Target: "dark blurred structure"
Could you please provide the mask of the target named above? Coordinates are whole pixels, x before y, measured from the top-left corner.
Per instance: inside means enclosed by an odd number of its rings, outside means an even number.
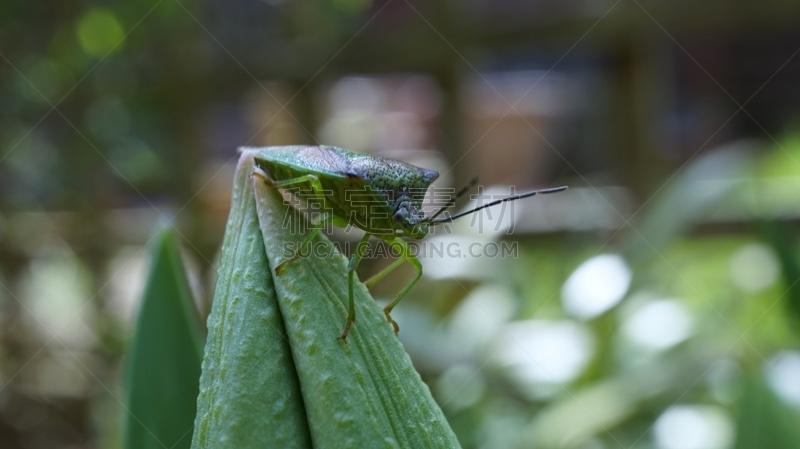
[[[441,185],[455,186],[479,173],[484,185],[531,187],[569,183],[570,194],[520,207],[515,236],[523,242],[520,258],[503,275],[489,280],[448,260],[457,281],[428,282],[416,296],[443,298],[434,302],[413,299],[408,318],[429,339],[464,315],[465,292],[512,297],[508,320],[525,321],[520,339],[570,334],[563,353],[575,353],[574,374],[541,385],[527,373],[522,381],[539,385],[528,391],[513,382],[514,354],[493,371],[493,357],[504,352],[488,343],[444,367],[409,335],[408,349],[442,401],[465,447],[515,447],[539,440],[541,447],[699,447],[728,447],[733,439],[728,408],[734,403],[738,372],[753,366],[783,367],[772,389],[800,404],[791,367],[798,366],[797,338],[773,303],[784,297],[779,258],[760,236],[757,222],[774,219],[795,228],[799,214],[800,139],[797,132],[800,97],[800,3],[788,1],[677,2],[629,0],[569,1],[270,0],[241,2],[166,0],[142,2],[11,2],[0,3],[0,307],[0,442],[3,447],[117,447],[120,359],[144,276],[143,248],[159,226],[171,223],[182,236],[199,309],[207,314],[237,148],[244,145],[329,144],[403,159],[441,171]],[[645,356],[619,343],[618,326],[635,334],[649,323],[637,305],[654,305],[656,316],[672,313],[686,328],[685,337],[655,343],[658,355]],[[589,388],[620,401],[561,442],[546,433],[559,427],[558,408]],[[622,287],[595,313],[575,306],[583,292],[568,281],[593,263]],[[634,398],[623,392],[632,375],[643,383],[642,360],[669,371]],[[673,429],[703,426],[717,440],[670,440]],[[694,335],[683,321],[715,323]],[[762,315],[779,330],[760,332]]]

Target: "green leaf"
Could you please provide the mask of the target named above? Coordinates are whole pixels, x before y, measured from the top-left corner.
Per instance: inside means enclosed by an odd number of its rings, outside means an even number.
[[[426,385],[421,379],[385,317],[361,282],[355,284],[356,320],[346,343],[338,338],[344,327],[347,314],[348,290],[347,280],[348,262],[323,234],[313,241],[328,257],[303,257],[292,262],[277,276],[273,270],[267,270],[275,285],[279,305],[301,389],[311,437],[315,448],[378,447],[439,448],[459,447],[458,442]],[[284,248],[297,248],[307,230],[308,222],[296,210],[285,204],[279,192],[256,178],[253,182],[258,206],[258,214],[270,267],[274,267],[288,257]],[[253,158],[246,152],[242,157]]]
[[[764,383],[760,377],[751,375],[745,382],[744,396],[741,401],[737,430],[735,449],[767,448],[774,449],[794,449],[800,447],[800,432],[798,432],[798,420],[794,413],[783,404]]]
[[[357,320],[346,344],[338,339],[345,323],[347,294],[347,261],[340,255],[330,258],[305,258],[294,261],[277,277],[272,268],[283,260],[283,246],[290,242],[297,244],[303,237],[290,231],[308,226],[300,214],[285,204],[280,194],[252,177],[253,155],[244,153],[237,168],[230,216],[228,221],[206,345],[193,444],[193,448],[285,447],[458,447],[458,441],[384,317],[362,284],[356,286]],[[315,241],[333,251],[333,245],[322,235]]]
[[[259,227],[250,174],[253,170],[252,159],[242,158],[236,170],[231,209],[226,230],[212,309],[208,322],[209,332],[203,364],[192,448],[255,448],[259,447],[302,448],[311,446],[299,383],[292,361]]]
[[[128,354],[126,379],[127,407],[124,447],[132,449],[163,448],[188,448],[190,443],[189,435],[194,420],[202,349],[202,340],[197,316],[185,276],[175,238],[168,228],[158,235],[152,250],[152,262],[133,341]]]
[[[800,264],[797,259],[797,245],[794,237],[786,225],[776,221],[764,223],[762,228],[766,238],[778,255],[782,269],[782,276],[784,280],[786,291],[780,298],[785,304],[788,318],[795,331],[800,331],[800,281]]]

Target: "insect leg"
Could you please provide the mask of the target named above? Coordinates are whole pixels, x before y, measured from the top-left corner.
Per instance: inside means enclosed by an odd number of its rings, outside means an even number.
[[[416,283],[422,275],[422,265],[418,258],[411,252],[410,247],[407,242],[398,237],[394,240],[400,247],[401,256],[403,260],[407,261],[415,268],[417,272],[414,278],[397,296],[394,300],[383,309],[387,319],[390,322],[394,329],[395,333],[399,332],[399,327],[395,321],[391,318],[390,314],[392,310],[397,304],[410,290]],[[393,268],[395,264],[394,262],[389,268]]]
[[[258,167],[255,167],[253,172],[251,176],[259,178],[264,182],[270,186],[274,186],[273,182],[269,177],[263,170]]]
[[[280,274],[287,264],[299,258],[305,249],[311,242],[317,234],[319,234],[326,223],[331,221],[333,217],[331,213],[325,213],[319,220],[311,222],[310,226],[312,229],[300,245],[293,256],[290,258],[281,262],[274,270],[276,274]]]
[[[356,269],[367,247],[370,234],[367,232],[357,245],[354,253],[350,259],[348,269],[348,293],[349,305],[348,315],[345,328],[342,335],[339,338],[346,342],[346,338],[355,319],[354,285],[354,278],[356,273]]]
[[[285,267],[289,263],[299,258],[302,252],[306,247],[323,228],[325,224],[333,219],[332,213],[324,213],[320,219],[311,222],[311,230],[292,257],[280,263],[274,270],[278,275]],[[273,187],[282,188],[293,185],[308,182],[314,194],[314,197],[324,204],[324,191],[318,177],[312,174],[302,176],[282,181],[269,181]]]
[[[299,177],[281,181],[272,181],[272,185],[277,188],[283,188],[292,185],[299,184],[304,182],[308,182],[311,186],[317,196],[323,196],[323,188],[317,176],[312,174],[307,174]]]
[[[385,268],[368,279],[364,282],[365,286],[369,289],[373,286],[392,271],[406,261],[403,257],[392,262],[389,266]]]

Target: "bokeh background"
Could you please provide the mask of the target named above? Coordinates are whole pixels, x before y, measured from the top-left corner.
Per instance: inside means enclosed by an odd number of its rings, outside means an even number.
[[[440,187],[456,187],[478,173],[488,193],[569,184],[570,191],[517,203],[513,214],[484,214],[481,232],[469,219],[430,239],[435,243],[502,243],[517,246],[516,257],[426,257],[424,279],[395,311],[403,342],[466,448],[535,447],[702,449],[741,447],[789,447],[800,404],[800,265],[794,239],[800,214],[800,3],[788,1],[538,0],[320,0],[188,0],[11,2],[0,2],[0,446],[6,448],[117,448],[121,437],[123,358],[146,274],[147,246],[158,228],[172,225],[179,235],[202,322],[208,314],[238,146],[329,144],[401,159],[440,171]],[[379,303],[392,296],[413,272],[404,268],[375,288]],[[387,261],[367,261],[360,270],[363,279]]]

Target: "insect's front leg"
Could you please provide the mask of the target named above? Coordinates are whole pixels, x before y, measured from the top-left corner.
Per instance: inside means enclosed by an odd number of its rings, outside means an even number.
[[[263,171],[256,169],[253,174],[262,179],[274,188],[283,188],[302,183],[309,183],[315,198],[324,204],[325,194],[321,183],[316,175],[309,174],[286,180],[280,181],[276,181],[269,179]],[[322,229],[326,223],[330,222],[333,218],[332,213],[326,212],[318,219],[310,223],[311,230],[292,257],[281,262],[274,270],[276,274],[280,274],[287,264],[299,258],[306,247]]]
[[[329,213],[324,213],[319,219],[310,223],[312,229],[297,249],[292,257],[281,262],[274,270],[276,274],[280,274],[287,264],[299,258],[305,249],[328,222],[332,221],[333,215]]]
[[[345,328],[342,335],[339,338],[346,342],[346,338],[355,319],[354,283],[357,267],[360,262],[367,247],[370,234],[367,232],[357,245],[354,253],[350,259],[348,269],[348,294],[349,306],[348,315]]]
[[[390,314],[392,310],[399,302],[411,289],[419,280],[423,272],[422,265],[418,258],[412,253],[409,244],[398,237],[393,241],[398,244],[400,248],[401,257],[400,261],[408,261],[414,267],[417,272],[414,278],[397,296],[393,301],[386,306],[383,310],[387,319],[394,329],[395,333],[399,333],[399,325],[392,319]],[[385,275],[384,271],[390,271],[396,267],[398,263],[394,262],[386,269],[376,275],[379,279]]]
[[[253,171],[254,172],[250,175],[256,177],[260,179],[265,183],[270,186],[274,187],[274,183],[272,179],[260,168],[256,166]]]

